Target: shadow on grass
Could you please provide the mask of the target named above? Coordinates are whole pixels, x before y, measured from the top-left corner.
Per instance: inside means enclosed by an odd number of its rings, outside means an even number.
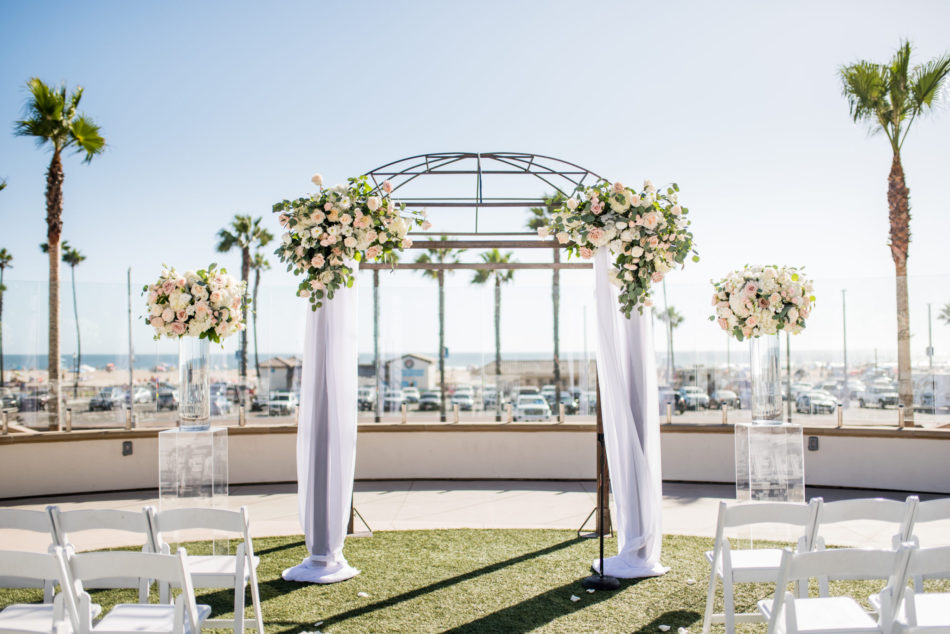
[[[581,538],[575,538],[545,548],[521,555],[452,577],[361,607],[328,617],[324,621],[323,625],[324,629],[347,620],[392,607],[402,602],[409,601],[432,592],[436,592],[452,586],[484,575],[493,573],[508,567],[570,547],[585,540]],[[286,591],[288,585],[292,588],[300,584],[280,580],[261,585],[272,585],[272,589],[279,592]]]
[[[612,598],[618,593],[643,581],[643,579],[621,580],[620,588],[616,591],[600,591],[588,595],[581,584],[582,579],[577,580],[549,590],[524,601],[489,614],[465,624],[445,631],[454,634],[471,634],[493,632],[520,633],[533,631],[560,617],[575,613],[579,610]],[[580,608],[565,597],[569,592],[584,593],[584,608]]]
[[[672,631],[679,627],[687,627],[697,623],[703,617],[700,613],[690,610],[676,610],[666,612],[644,626],[633,632],[647,634],[645,633],[657,634],[659,625],[669,625]]]
[[[305,540],[300,540],[258,550],[256,548],[254,554],[259,557],[267,554],[281,551],[305,546]]]

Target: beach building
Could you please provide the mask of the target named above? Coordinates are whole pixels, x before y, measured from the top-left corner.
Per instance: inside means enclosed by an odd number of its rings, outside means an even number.
[[[287,357],[276,356],[259,364],[262,370],[262,381],[266,386],[266,391],[292,391],[300,381],[300,374],[302,370],[302,359],[295,356]]]
[[[432,389],[437,383],[437,360],[427,356],[412,353],[408,353],[384,362],[384,379],[389,386],[396,387],[414,387],[420,390]]]

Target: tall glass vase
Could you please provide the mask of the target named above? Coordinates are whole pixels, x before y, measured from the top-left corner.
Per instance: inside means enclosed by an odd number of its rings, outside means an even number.
[[[179,412],[181,429],[188,431],[201,431],[209,428],[210,404],[209,341],[195,337],[185,336],[179,339]]]
[[[780,424],[782,415],[781,371],[780,358],[780,342],[778,334],[774,335],[765,335],[750,339],[750,367],[752,419],[754,423]]]

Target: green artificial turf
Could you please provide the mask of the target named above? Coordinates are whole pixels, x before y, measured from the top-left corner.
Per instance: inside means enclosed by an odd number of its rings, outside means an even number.
[[[669,625],[673,634],[682,626],[697,634],[701,628],[709,572],[703,553],[712,547],[712,539],[665,535],[662,562],[672,570],[660,578],[622,581],[620,591],[588,593],[579,582],[590,573],[589,564],[597,555],[597,540],[579,539],[573,531],[543,530],[464,530],[378,531],[370,538],[349,538],[345,550],[349,563],[363,572],[349,581],[327,586],[283,582],[280,571],[300,562],[307,553],[301,536],[254,539],[255,549],[261,560],[258,574],[266,629],[271,632],[553,632],[659,632],[658,625]],[[771,594],[768,584],[743,584],[736,587],[737,611],[753,611],[756,601]],[[198,591],[198,602],[212,605],[214,616],[225,616],[233,609],[230,591]],[[880,588],[881,582],[833,582],[832,592],[864,597]],[[136,590],[91,591],[92,596],[106,610],[117,602],[135,602]],[[40,590],[0,590],[0,605],[41,600]],[[187,544],[190,554],[208,552],[208,542]],[[764,631],[764,626],[739,625],[739,632]],[[607,542],[607,554],[617,552],[614,539]],[[721,611],[721,591],[717,592],[716,611]]]

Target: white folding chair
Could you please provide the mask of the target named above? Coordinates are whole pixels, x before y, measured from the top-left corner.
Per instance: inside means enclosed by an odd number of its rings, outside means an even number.
[[[891,548],[895,550],[903,543],[909,540],[918,504],[918,498],[910,495],[904,502],[882,498],[866,498],[827,502],[821,501],[816,528],[814,550],[825,550],[826,544],[823,529],[831,525],[846,522],[861,522],[874,521],[890,524],[893,532],[890,537]],[[823,596],[828,594],[828,580],[819,576],[819,583]],[[871,579],[876,578],[855,576],[850,579]]]
[[[48,633],[59,629],[70,633],[74,631],[74,625],[66,598],[71,596],[72,587],[65,569],[62,549],[55,546],[52,553],[39,553],[23,551],[0,551],[0,574],[14,573],[20,579],[38,581],[55,580],[62,589],[50,603],[36,604],[15,604],[5,607],[0,613],[0,634],[29,632]],[[100,611],[100,606],[90,603],[90,613],[97,615]],[[23,587],[42,587],[40,586],[19,586]]]
[[[73,605],[78,634],[137,634],[142,632],[175,634],[198,633],[210,612],[208,605],[196,605],[194,591],[187,568],[185,549],[180,549],[176,555],[122,551],[100,551],[66,555],[68,567],[79,599]],[[106,578],[126,578],[141,575],[182,589],[173,604],[150,604],[146,602],[116,605],[95,624],[90,597],[83,588],[84,582]]]
[[[895,624],[895,606],[900,604],[905,587],[907,562],[913,546],[903,545],[896,550],[838,549],[794,553],[788,549],[783,553],[774,599],[758,601],[758,608],[768,622],[768,634],[822,633],[872,633],[889,634]],[[787,591],[788,584],[793,582],[806,589],[810,578],[842,579],[861,578],[888,578],[888,583],[879,596],[879,610],[876,618],[867,612],[851,597],[822,594],[818,597],[799,596]]]
[[[0,529],[8,529],[32,532],[43,534],[47,541],[48,552],[52,552],[55,542],[51,520],[50,507],[43,511],[11,508],[0,509]],[[7,588],[44,588],[44,603],[49,603],[53,597],[53,584],[58,581],[57,577],[46,579],[39,579],[14,574],[10,575],[0,575],[0,587]]]
[[[76,547],[70,540],[70,535],[89,530],[105,530],[120,531],[138,535],[142,543],[142,552],[151,553],[157,552],[149,521],[148,507],[144,507],[140,512],[111,509],[86,509],[63,511],[56,507],[51,507],[51,516],[55,543],[66,551],[67,555],[76,552]],[[88,579],[84,585],[87,589],[116,588],[139,588],[139,600],[143,603],[147,601],[150,584],[149,578],[135,574],[131,577]]]
[[[908,540],[918,546],[922,545],[927,546],[928,544],[921,544],[918,532],[919,525],[937,521],[946,521],[950,522],[950,497],[918,502],[916,513]],[[916,592],[923,592],[924,575],[913,575],[914,587]],[[948,544],[938,544],[942,546]]]
[[[777,548],[733,550],[724,532],[728,529],[766,524],[782,524],[796,527],[801,530],[796,548],[801,552],[811,550],[819,503],[813,499],[809,504],[762,502],[729,505],[725,502],[720,502],[714,550],[704,553],[711,566],[702,634],[708,634],[712,623],[724,623],[728,634],[734,633],[736,622],[762,622],[763,618],[759,612],[735,614],[733,587],[736,583],[771,582],[775,580],[782,559],[782,550]],[[724,613],[712,613],[716,591],[717,579],[722,580],[723,590]]]
[[[902,632],[935,634],[939,632],[950,632],[950,592],[940,592],[926,593],[908,588],[905,593],[902,612],[899,616],[901,621]],[[915,580],[920,579],[950,579],[950,546],[936,548],[916,549],[910,554],[907,575]]]
[[[188,562],[192,580],[195,588],[232,588],[234,593],[234,619],[208,619],[207,627],[227,627],[240,634],[246,628],[255,628],[260,634],[264,631],[256,569],[260,559],[255,556],[249,530],[249,521],[246,506],[237,511],[217,509],[194,508],[174,509],[158,512],[150,511],[150,524],[153,530],[153,541],[163,553],[170,549],[163,535],[175,531],[202,529],[221,531],[238,534],[241,540],[237,545],[234,555],[188,556]],[[250,585],[254,617],[253,623],[245,618],[245,585]],[[163,597],[167,591],[167,587],[159,586]]]

